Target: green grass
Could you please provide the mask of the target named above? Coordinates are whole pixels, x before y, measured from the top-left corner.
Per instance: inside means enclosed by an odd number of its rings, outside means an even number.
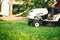
[[[54,27],[42,26],[37,28],[35,27],[29,26],[27,25],[27,21],[0,21],[0,40],[60,40],[60,27]]]

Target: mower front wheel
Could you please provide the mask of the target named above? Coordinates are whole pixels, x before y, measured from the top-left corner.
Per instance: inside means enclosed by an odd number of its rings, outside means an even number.
[[[34,20],[33,22],[33,26],[37,27],[41,26],[41,21],[38,20]]]

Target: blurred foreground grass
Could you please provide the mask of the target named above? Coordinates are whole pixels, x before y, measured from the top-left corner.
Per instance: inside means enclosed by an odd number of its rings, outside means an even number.
[[[60,27],[49,27],[47,26],[48,27],[44,26],[38,27],[38,28],[30,26],[27,25],[27,21],[0,21],[0,40],[60,40]]]

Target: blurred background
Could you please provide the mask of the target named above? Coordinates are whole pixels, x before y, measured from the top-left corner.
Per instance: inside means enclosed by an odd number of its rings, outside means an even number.
[[[18,14],[22,13],[23,14],[19,16],[26,16],[31,9],[40,8],[42,8],[48,6],[48,4],[52,2],[53,4],[54,0],[14,0],[17,2],[23,2],[23,5],[22,3],[17,5],[15,5],[17,4],[13,5],[13,14]]]

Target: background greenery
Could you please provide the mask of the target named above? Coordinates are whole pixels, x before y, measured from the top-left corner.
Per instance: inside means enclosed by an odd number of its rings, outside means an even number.
[[[42,26],[35,28],[37,27],[29,26],[27,25],[27,21],[0,21],[0,40],[60,40],[60,27],[56,26],[57,27],[46,26]]]
[[[26,13],[28,13],[31,9],[34,9],[34,8],[42,8],[48,6],[48,4],[52,2],[53,4],[54,0],[16,0],[16,1],[19,1],[19,2],[24,1],[25,3],[21,5],[18,5],[18,6],[16,5],[16,6],[14,6],[13,11],[14,14],[23,12],[22,16],[24,16],[25,15],[26,16],[27,14]],[[26,11],[27,9],[28,11]],[[24,12],[25,10],[26,12]],[[30,8],[28,9],[28,8]],[[26,15],[25,15],[26,14]]]

